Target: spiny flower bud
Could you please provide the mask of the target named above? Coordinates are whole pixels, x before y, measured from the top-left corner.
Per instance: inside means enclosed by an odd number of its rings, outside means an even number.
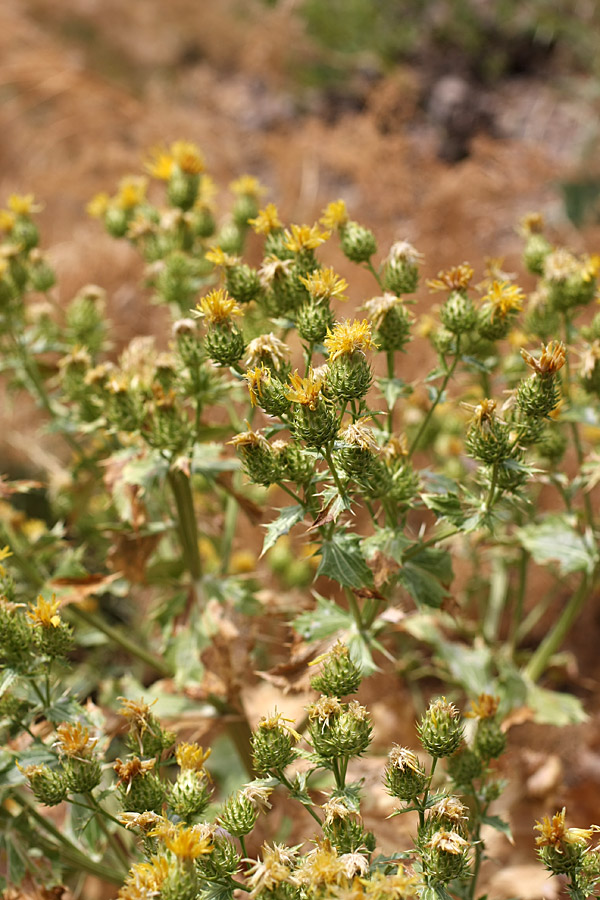
[[[315,471],[314,462],[314,456],[295,443],[289,443],[281,440],[273,441],[271,446],[277,457],[277,462],[282,480],[286,480],[299,485],[308,485],[314,476]]]
[[[548,255],[544,262],[544,284],[547,291],[548,303],[552,308],[561,312],[567,311],[579,305],[587,305],[594,298],[596,291],[596,280],[600,267],[600,256],[578,258],[565,248],[558,248]]]
[[[63,772],[50,769],[47,765],[32,765],[22,768],[17,762],[17,766],[27,779],[35,797],[42,804],[49,807],[57,805],[66,799],[68,792],[67,782]]]
[[[470,428],[467,433],[465,445],[468,453],[474,458],[489,465],[510,458],[512,447],[509,429],[507,425],[496,418],[495,413],[496,405],[495,401],[486,398],[475,408]]]
[[[210,800],[211,792],[206,772],[188,769],[180,772],[170,792],[169,804],[175,814],[185,822],[191,821],[205,810]]]
[[[314,749],[325,760],[337,757],[352,757],[361,755],[367,748],[371,740],[372,728],[366,709],[356,701],[352,701],[348,704],[340,704],[334,697],[322,697],[318,702],[307,707],[309,718],[309,731]]]
[[[328,331],[324,344],[329,353],[327,384],[328,393],[341,400],[359,399],[366,394],[371,384],[373,375],[365,356],[366,350],[377,349],[371,337],[371,325],[366,319],[361,321],[355,320],[336,323],[332,331]]]
[[[40,236],[39,230],[36,224],[29,218],[22,216],[18,216],[15,221],[11,234],[11,239],[21,246],[25,252],[30,251],[38,245]]]
[[[320,673],[312,678],[310,683],[312,688],[328,696],[342,697],[357,692],[362,679],[362,673],[360,667],[355,664],[351,658],[348,647],[338,640],[329,651],[313,661],[310,665],[322,664]]]
[[[377,345],[383,352],[401,351],[410,339],[410,328],[414,318],[401,298],[392,293],[388,292],[382,296],[373,298],[367,301],[363,307],[375,330],[374,338]]]
[[[246,350],[245,366],[249,369],[264,366],[273,374],[281,378],[286,377],[289,370],[289,360],[290,350],[288,346],[273,333],[269,333],[260,335],[248,343]]]
[[[244,233],[237,223],[233,222],[229,222],[222,225],[218,235],[217,242],[219,246],[225,253],[238,254],[242,252],[244,244]]]
[[[483,305],[479,312],[477,322],[477,329],[481,337],[486,340],[495,341],[506,337],[519,311],[521,311],[524,296],[522,290],[517,286],[505,281],[493,280],[482,300]]]
[[[195,867],[183,864],[179,860],[170,867],[168,874],[161,885],[160,892],[161,900],[196,900],[199,892],[199,887],[197,873]]]
[[[178,166],[174,166],[172,173],[167,186],[167,193],[169,201],[172,205],[182,210],[188,210],[193,207],[198,195],[200,177],[199,173],[182,171]]]
[[[464,747],[450,758],[447,765],[448,769],[448,773],[458,787],[468,785],[474,780],[480,777],[482,770],[482,761],[478,754],[470,748]]]
[[[260,299],[262,292],[262,286],[258,271],[245,264],[236,264],[238,265],[227,266],[225,270],[225,281],[227,289],[233,298],[240,304],[247,304],[254,300]]]
[[[54,270],[43,255],[36,256],[34,257],[32,252],[29,270],[29,276],[33,290],[45,293],[51,289],[56,284],[56,275]],[[40,251],[34,251],[36,254]]]
[[[241,359],[245,350],[245,344],[243,335],[234,325],[217,325],[208,330],[205,340],[205,346],[208,356],[217,364],[224,367],[233,366]]]
[[[451,332],[457,335],[466,333],[473,329],[477,320],[477,314],[474,306],[471,300],[462,291],[454,291],[450,295],[445,304],[440,311],[440,319],[443,325]]]
[[[538,360],[525,350],[520,351],[526,363],[534,370],[534,375],[519,384],[516,399],[518,407],[528,416],[535,418],[547,417],[558,404],[560,397],[560,389],[555,376],[565,363],[566,356],[564,344],[554,341],[542,348],[542,352]]]
[[[366,479],[375,472],[380,447],[375,439],[372,429],[367,426],[368,417],[364,417],[348,425],[339,435],[344,444],[336,451],[336,459],[346,474],[360,483],[364,484]]]
[[[279,478],[279,469],[276,455],[273,451],[271,446],[263,435],[250,429],[235,436],[230,443],[234,445],[242,460],[245,470],[252,481],[267,486],[276,482]]]
[[[471,702],[471,708],[464,716],[471,718],[477,718],[478,722],[474,744],[475,751],[486,761],[498,757],[504,752],[506,745],[506,736],[502,731],[497,717],[499,698],[482,692],[477,700]]]
[[[377,251],[377,245],[375,237],[371,230],[353,221],[349,221],[341,227],[339,231],[342,251],[349,260],[358,264],[368,262]]]
[[[151,704],[146,704],[143,699],[133,700],[120,697],[122,705],[118,713],[128,720],[129,728],[127,743],[132,750],[147,757],[160,756],[163,750],[170,748],[175,741],[175,734],[170,731],[163,729],[159,721],[151,712],[151,707],[156,701]]]
[[[247,381],[252,405],[262,407],[269,415],[280,416],[288,412],[290,405],[285,385],[277,377],[272,375],[271,371],[262,364],[253,370],[247,371],[244,377]]]
[[[0,598],[0,659],[2,663],[18,671],[28,669],[31,659],[31,651],[34,644],[34,633],[26,618],[16,604],[9,601],[4,598]],[[0,571],[4,568],[0,565]]]
[[[210,880],[217,880],[227,876],[232,877],[238,870],[241,857],[232,841],[224,836],[214,836],[212,852],[208,855],[200,856],[196,861],[196,868],[200,876]]]
[[[337,431],[338,423],[337,413],[332,403],[323,396],[324,378],[318,375],[310,368],[306,378],[302,378],[297,371],[289,378],[291,386],[287,394],[288,399],[295,405],[294,409],[293,428],[295,436],[304,441],[311,447],[320,448],[333,439]]]
[[[464,734],[459,711],[443,697],[432,702],[417,727],[418,734],[424,749],[433,757],[438,758],[450,756],[457,750],[463,740]]]
[[[166,786],[157,776],[152,773],[156,760],[144,760],[134,757],[124,761],[118,758],[115,763],[114,768],[119,778],[118,784],[120,799],[124,811],[142,813],[146,811],[160,811],[166,799]]]
[[[345,804],[336,797],[323,804],[323,809],[326,814],[323,826],[323,834],[339,854],[348,854],[356,852],[364,843],[365,831],[361,818],[352,814]]]
[[[447,884],[454,879],[465,875],[468,871],[470,843],[454,831],[439,830],[435,832],[427,844],[423,854],[423,867],[429,878],[442,884]]]
[[[258,775],[265,775],[271,772],[281,771],[295,759],[297,754],[293,748],[295,743],[300,739],[300,735],[291,727],[292,720],[287,718],[276,710],[273,714],[263,717],[252,737],[253,760]]]
[[[544,222],[542,215],[538,213],[530,213],[521,220],[520,227],[521,234],[525,237],[526,241],[523,257],[526,266],[531,273],[538,275],[543,275],[545,260],[552,250],[551,244],[543,234]]]
[[[219,821],[226,830],[234,837],[242,837],[251,832],[258,817],[258,811],[253,804],[241,791],[236,794],[231,796],[224,805],[218,817]]]
[[[64,766],[65,777],[69,790],[75,793],[87,793],[91,791],[100,783],[102,775],[100,763],[94,752],[98,740],[90,736],[88,728],[78,722],[74,724],[63,723],[57,727],[57,746],[60,754],[67,757]]]
[[[399,241],[392,245],[384,267],[383,279],[385,287],[394,294],[398,295],[415,292],[417,288],[419,277],[418,267],[424,257],[407,241]]]
[[[334,323],[334,314],[327,304],[310,301],[301,306],[296,316],[296,327],[300,338],[311,343],[321,343]]]
[[[51,658],[57,658],[64,657],[71,648],[73,643],[73,633],[71,627],[62,621],[58,612],[60,602],[53,597],[51,601],[47,601],[40,594],[35,607],[30,608],[27,614],[34,632],[34,640],[41,653]]]
[[[385,771],[385,784],[390,794],[402,800],[413,800],[423,792],[427,786],[429,780],[424,768],[414,753],[406,748],[395,745],[389,754],[388,761]]]
[[[573,874],[580,868],[588,848],[588,843],[594,831],[600,830],[597,826],[592,826],[588,829],[572,828],[566,828],[566,807],[556,813],[551,818],[546,816],[534,826],[534,830],[541,833],[535,838],[539,856],[548,869],[555,874]]]

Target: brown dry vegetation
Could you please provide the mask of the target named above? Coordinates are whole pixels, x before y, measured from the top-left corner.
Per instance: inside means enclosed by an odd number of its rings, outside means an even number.
[[[299,93],[289,75],[290,60],[309,59],[312,52],[288,1],[271,10],[254,3],[141,0],[1,0],[0,15],[0,199],[14,191],[32,191],[46,204],[41,220],[45,243],[59,272],[60,301],[68,301],[82,284],[94,281],[107,289],[115,342],[160,328],[163,311],[147,306],[140,283],[141,269],[134,254],[124,243],[111,240],[83,211],[92,194],[112,187],[124,173],[138,170],[147,147],[183,137],[200,143],[216,181],[224,184],[246,170],[260,177],[288,220],[312,222],[327,201],[344,196],[354,217],[373,228],[383,249],[395,239],[407,238],[426,254],[425,274],[468,259],[480,274],[486,255],[504,256],[507,269],[520,271],[520,242],[514,226],[525,212],[542,209],[555,232],[579,250],[600,247],[600,228],[575,233],[564,217],[554,182],[581,167],[581,151],[595,113],[592,107],[537,80],[515,80],[482,97],[496,117],[496,134],[475,136],[469,157],[452,167],[438,158],[439,131],[418,105],[424,73],[402,67],[373,84],[361,86],[361,109],[328,116],[319,96]],[[533,818],[566,802],[574,825],[597,820],[600,795],[600,728],[597,715],[589,725],[558,731],[515,725],[506,767],[512,783],[505,802],[517,841],[516,849],[498,841],[498,854],[513,867],[523,865],[527,869],[488,872],[496,895],[541,896],[545,875],[533,862],[531,828]],[[373,701],[379,746],[399,738],[413,716],[405,696],[374,678],[364,700]],[[27,461],[22,435],[36,430],[31,408],[19,404],[19,410],[6,406],[0,444],[0,471],[11,461],[36,469],[35,454]],[[585,664],[575,676],[591,705],[598,686],[596,656],[598,624],[589,610],[580,643]],[[397,820],[381,823],[389,810],[373,764],[363,764],[379,833],[390,847],[398,840]],[[248,698],[252,714],[273,703],[274,686],[264,685]],[[367,273],[352,272],[352,300],[358,304],[372,287]],[[410,356],[411,377],[417,364]]]

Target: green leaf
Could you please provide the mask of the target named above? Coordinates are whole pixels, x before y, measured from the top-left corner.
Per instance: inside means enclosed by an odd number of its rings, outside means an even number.
[[[491,691],[493,687],[493,657],[491,649],[485,646],[473,647],[458,643],[447,641],[441,639],[436,648],[436,656],[444,660],[457,684],[461,685],[467,694],[477,696],[482,693]]]
[[[304,508],[300,505],[295,505],[280,509],[278,517],[270,523],[266,525],[266,533],[261,554],[262,557],[277,541],[282,536],[289,533],[292,527],[302,521],[304,514]]]
[[[566,515],[551,514],[540,523],[536,523],[517,529],[516,535],[523,547],[530,552],[535,562],[541,565],[546,565],[551,562],[557,562],[562,575],[580,571],[591,575],[598,561],[598,553],[591,537],[580,533],[575,529]]]
[[[503,833],[511,843],[514,843],[512,833],[509,824],[496,815],[482,815],[482,822]]]
[[[321,596],[316,593],[317,609],[305,612],[296,618],[293,624],[295,629],[305,640],[312,641],[327,637],[339,631],[348,629],[354,621],[350,613],[340,608],[333,602]]]
[[[392,409],[400,398],[408,396],[413,392],[413,388],[402,379],[398,378],[380,378],[376,379],[387,405],[388,409]]]
[[[438,518],[444,518],[455,524],[460,525],[463,521],[465,517],[460,500],[457,494],[453,493],[440,494],[432,493],[420,495],[427,508],[435,512]]]
[[[439,608],[448,592],[447,586],[451,583],[453,576],[451,558],[448,552],[440,549],[426,548],[404,563],[399,573],[399,581],[414,599],[416,603]]]
[[[360,546],[361,541],[357,535],[337,531],[331,539],[323,542],[322,547],[322,558],[317,571],[317,576],[324,575],[336,581],[344,587],[359,588],[372,584],[372,574],[363,557]]]
[[[8,836],[6,843],[7,878],[10,885],[19,885],[23,880],[27,871],[27,853],[14,836]]]
[[[6,691],[18,677],[18,673],[12,669],[6,668],[2,673],[0,677],[0,697],[3,696]]]
[[[534,711],[534,721],[540,724],[549,724],[561,727],[571,724],[578,724],[587,721],[589,717],[583,708],[580,700],[572,695],[549,690],[534,684],[529,684],[527,691],[527,704]]]
[[[362,547],[365,553],[366,558],[370,559],[378,552],[392,559],[401,565],[404,552],[408,547],[412,546],[412,541],[397,530],[390,528],[380,528],[371,536],[362,541]]]

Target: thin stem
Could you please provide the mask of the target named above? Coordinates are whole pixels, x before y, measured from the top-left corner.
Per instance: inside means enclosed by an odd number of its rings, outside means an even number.
[[[311,341],[305,348],[304,346],[306,364],[305,362],[305,378],[307,377],[311,365],[314,348],[314,343]]]
[[[275,772],[275,775],[278,779],[288,790],[292,796],[295,796],[295,792],[293,786],[284,774],[280,769]],[[302,805],[311,815],[320,826],[322,825],[321,820],[312,807],[311,807],[301,801]]]
[[[528,575],[530,554],[525,548],[522,548],[520,553],[518,575],[518,583],[517,592],[512,613],[512,617],[510,637],[510,645],[514,654],[517,642],[518,629],[523,619],[524,607],[524,601]]]
[[[243,834],[238,837],[242,851],[243,855],[245,859],[248,859],[248,853],[246,847],[245,840]]]
[[[327,444],[322,451],[328,464],[336,486],[341,496],[345,496],[345,491],[343,486],[341,483],[333,458],[330,444]]]
[[[114,821],[113,817],[109,815],[95,799],[91,793],[85,795],[89,800],[97,814],[96,819],[108,842],[115,855],[124,867],[126,871],[129,869],[129,859],[116,837],[109,829],[105,821],[105,817],[109,817]]]
[[[394,378],[395,364],[395,350],[388,350],[386,354],[387,366],[387,376],[390,381]],[[387,428],[390,438],[393,433],[394,404],[393,403],[388,407],[387,424]]]
[[[364,624],[362,618],[361,611],[358,606],[356,599],[353,593],[349,588],[344,588],[350,611],[356,623],[359,632],[362,632],[364,628]]]
[[[424,826],[424,816],[427,805],[428,798],[431,785],[438,761],[438,757],[433,757],[432,762],[431,769],[429,775],[427,785],[423,797],[422,806],[419,812],[420,818],[420,824]]]
[[[580,471],[584,461],[584,454],[580,436],[579,427],[577,422],[573,421],[569,423],[571,431],[579,469]],[[572,406],[571,381],[571,370],[570,365],[569,354],[567,352],[565,362],[565,377],[563,381],[563,389],[568,405]],[[593,533],[594,527],[594,517],[590,494],[584,490],[583,497],[585,517],[587,525]],[[564,339],[565,345],[568,346],[571,334],[571,319],[566,311],[563,315]]]
[[[495,499],[499,468],[499,461],[495,461],[493,465],[489,490],[484,505],[484,512],[490,512],[494,504]]]
[[[445,534],[441,534],[433,537],[424,542],[420,542],[416,544],[405,553],[403,555],[403,563],[418,555],[423,550],[440,542],[448,539],[460,533],[460,529],[454,528]]]
[[[421,438],[426,429],[437,406],[440,401],[460,359],[460,335],[458,335],[456,341],[456,352],[452,363],[445,375],[441,385],[437,392],[436,397],[433,403],[425,417],[413,441],[408,454],[407,459],[411,458],[417,448]]]
[[[382,280],[379,274],[374,267],[370,259],[365,263],[366,268],[371,272],[381,290],[385,290]]]
[[[590,593],[591,583],[589,576],[585,575],[580,582],[578,589],[574,592],[554,626],[532,656],[524,671],[525,676],[534,682],[538,681],[544,672],[550,659],[560,647],[579,614]]]
[[[180,469],[171,469],[167,477],[174,497],[177,510],[179,537],[186,566],[194,582],[198,582],[202,574],[202,565],[199,552],[197,523],[191,487],[190,477]]]

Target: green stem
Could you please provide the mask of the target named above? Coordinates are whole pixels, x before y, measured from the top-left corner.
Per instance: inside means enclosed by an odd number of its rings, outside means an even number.
[[[336,486],[341,496],[345,496],[345,490],[340,480],[333,458],[331,448],[331,444],[324,446],[322,451],[328,464]]]
[[[295,796],[294,788],[290,782],[284,774],[282,770],[276,770],[275,775],[278,779],[288,790],[292,796]],[[321,820],[312,807],[311,807],[301,801],[302,805],[310,814],[321,827],[322,824]]]
[[[523,619],[525,591],[526,590],[530,553],[523,547],[520,552],[518,575],[518,583],[517,592],[512,613],[512,617],[510,637],[510,644],[513,654],[516,648],[518,629]]]
[[[194,582],[198,582],[202,574],[202,566],[199,552],[197,524],[190,479],[186,473],[179,469],[171,469],[168,474],[168,481],[174,497],[177,510],[179,537],[186,566]]]
[[[383,283],[379,274],[374,267],[370,259],[365,263],[366,268],[371,272],[381,290],[385,290]]]
[[[129,638],[125,632],[108,624],[98,615],[82,608],[76,604],[71,604],[68,609],[70,614],[75,616],[89,625],[105,634],[110,640],[136,658],[150,666],[163,677],[169,677],[173,675],[171,667],[162,659],[156,656],[149,650]]]
[[[419,813],[421,826],[424,826],[424,817],[431,785],[438,761],[438,757],[433,757],[427,784],[423,797],[422,806]]]
[[[348,603],[350,611],[356,623],[359,632],[362,632],[364,628],[361,612],[357,603],[356,598],[350,588],[344,588],[344,590]]]
[[[458,335],[456,341],[456,352],[452,363],[445,375],[441,385],[437,392],[435,400],[426,415],[413,441],[408,454],[407,459],[411,458],[418,446],[420,440],[427,427],[436,408],[440,401],[460,359],[460,342],[461,336]]]
[[[497,460],[493,465],[489,490],[484,506],[484,512],[489,513],[494,505],[499,467],[499,463]]]
[[[440,542],[450,538],[460,533],[460,529],[454,528],[445,534],[441,534],[433,537],[424,542],[419,542],[411,547],[407,552],[403,554],[403,563],[418,555],[423,550]]]
[[[91,793],[85,795],[92,805],[92,808],[97,812],[96,819],[108,842],[116,857],[128,872],[130,865],[128,857],[118,841],[115,834],[110,831],[104,818],[109,816],[111,820],[115,821],[113,817],[105,811],[101,805],[97,802]]]
[[[306,348],[304,346],[306,364],[305,362],[305,379],[308,375],[309,371],[311,365],[314,348],[314,343],[311,341]]]
[[[386,354],[387,364],[387,376],[390,381],[394,378],[395,366],[395,350],[388,350]],[[393,403],[388,407],[387,422],[387,428],[390,438],[393,433],[394,404]]]
[[[238,837],[242,851],[244,859],[248,859],[248,853],[246,847],[245,840],[243,835],[242,835]]]
[[[577,459],[579,470],[581,470],[584,460],[584,453],[580,437],[579,426],[577,422],[573,421],[569,423],[571,431]],[[569,408],[572,404],[571,381],[571,370],[570,365],[569,354],[567,351],[565,363],[565,377],[563,380],[563,389]],[[587,525],[593,533],[594,527],[594,517],[590,494],[584,490],[583,497],[585,517]],[[564,338],[565,346],[568,346],[571,334],[571,319],[567,312],[563,316]]]
[[[555,625],[539,646],[525,668],[524,675],[533,682],[537,682],[544,672],[552,656],[557,652],[578,616],[586,600],[591,592],[590,576],[585,575],[582,579],[577,590],[572,595]]]

